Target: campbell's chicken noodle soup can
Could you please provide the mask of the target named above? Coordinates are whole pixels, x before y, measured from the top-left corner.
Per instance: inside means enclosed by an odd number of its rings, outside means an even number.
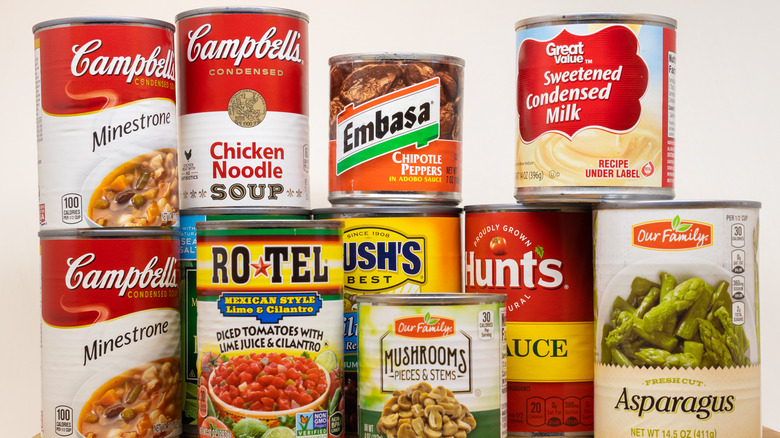
[[[508,427],[510,435],[525,436],[584,436],[593,434],[593,296],[591,207],[586,204],[494,204],[465,206],[465,291],[479,293],[503,293],[507,295],[507,359]]]
[[[344,222],[343,244],[344,248],[344,369],[345,420],[347,434],[357,434],[357,408],[358,336],[359,324],[356,298],[365,294],[384,294],[435,293],[462,291],[461,272],[461,208],[446,206],[371,206],[349,207],[345,206],[313,210],[313,218],[318,219],[339,220]]]
[[[758,228],[760,203],[747,201],[602,202],[595,209],[596,354],[595,359],[595,436],[608,438],[629,436],[642,431],[660,436],[761,436],[759,319],[758,304]]]
[[[303,220],[232,220],[197,222],[197,341],[199,360],[198,417],[200,437],[227,436],[310,436],[328,438],[343,437],[344,431],[342,304],[343,262],[340,222]]]
[[[104,228],[96,229],[42,231],[40,237],[42,284],[41,364],[42,404],[42,436],[97,437],[101,436],[172,437],[182,435],[181,406],[182,395],[179,341],[180,336],[178,239],[173,231],[161,229]]]
[[[177,124],[175,108],[175,71],[172,24],[151,19],[115,17],[82,17],[47,21],[34,25],[39,193],[39,217],[42,230],[133,226],[138,227],[174,226],[178,220],[179,205],[177,145]]]
[[[519,202],[561,196],[565,199],[594,200],[613,198],[669,199],[674,197],[675,115],[676,81],[676,20],[654,15],[597,13],[535,17],[516,22],[517,66],[517,88],[516,197]]]
[[[330,58],[330,94],[329,199],[332,204],[412,204],[425,203],[457,205],[461,199],[461,157],[463,102],[463,77],[464,61],[457,57],[429,54],[379,53],[341,55]]]
[[[309,162],[308,59],[308,16],[300,12],[281,8],[216,7],[191,10],[177,14],[178,63],[180,70],[180,145],[182,156],[182,204],[185,209],[199,208],[274,207],[308,208],[310,203]]]

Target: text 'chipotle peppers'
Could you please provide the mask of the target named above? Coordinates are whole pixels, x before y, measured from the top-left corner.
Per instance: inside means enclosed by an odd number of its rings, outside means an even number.
[[[463,71],[464,61],[456,56],[381,53],[342,55],[330,58],[330,202],[335,203],[434,203],[457,204],[461,198],[461,164]]]

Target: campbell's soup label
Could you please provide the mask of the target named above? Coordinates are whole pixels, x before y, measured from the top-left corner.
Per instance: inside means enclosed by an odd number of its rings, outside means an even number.
[[[176,72],[173,48],[173,26],[167,23],[141,19],[93,20],[80,18],[77,23],[59,20],[41,23],[35,27],[35,54],[39,191],[39,219],[42,230],[112,227],[148,227],[171,226],[178,222],[179,208],[177,141],[177,124],[175,106],[175,90]]]
[[[759,202],[694,202],[605,203],[596,208],[595,215],[596,354],[595,359],[595,435],[606,438],[631,436],[643,431],[659,436],[760,436],[760,363],[757,259]]]
[[[591,211],[586,207],[528,207],[507,205],[503,206],[466,206],[465,235],[465,291],[480,293],[505,293],[507,297],[507,345],[508,431],[520,434],[543,434],[586,433],[593,430],[593,328]]]
[[[198,413],[198,433],[201,438],[212,437],[217,433],[239,436],[248,430],[265,432],[278,428],[278,436],[342,437],[344,432],[342,305],[342,252],[340,223],[309,220],[265,221],[218,221],[197,223],[197,341],[199,362]]]
[[[457,204],[461,197],[461,169],[463,61],[454,57],[385,54],[381,55],[344,55],[331,58],[330,145],[329,199],[334,203],[347,203],[359,200],[374,200],[391,199],[399,203],[423,200]]]
[[[559,186],[594,187],[641,187],[673,190],[674,185],[676,34],[674,20],[651,16],[626,16],[607,21],[596,14],[573,19],[525,20],[517,25],[517,106],[516,185],[517,189]]]
[[[445,294],[417,294],[405,295],[386,294],[358,296],[358,309],[360,325],[359,348],[358,399],[359,419],[358,436],[362,438],[378,438],[407,436],[478,437],[506,437],[506,400],[505,311],[503,295]]]
[[[289,207],[308,208],[310,203],[309,164],[308,62],[308,18],[300,12],[274,8],[239,8],[232,10],[214,8],[189,11],[177,15],[178,60],[181,71],[180,84],[180,129],[182,204],[185,209],[205,207]]]
[[[47,436],[101,436],[131,434],[141,437],[163,436],[168,437],[178,436],[182,433],[181,414],[180,336],[178,242],[171,233],[129,233],[124,231],[90,235],[41,232],[42,302],[41,344],[42,348],[42,409],[43,433]]]

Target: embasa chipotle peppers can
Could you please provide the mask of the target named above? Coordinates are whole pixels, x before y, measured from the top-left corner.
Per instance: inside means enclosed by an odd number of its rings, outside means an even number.
[[[593,305],[591,208],[586,205],[529,204],[525,205],[478,205],[465,207],[465,292],[507,293],[507,350],[508,428],[511,435],[557,435],[562,436],[591,435],[593,428]]]
[[[179,295],[178,240],[170,230],[115,228],[47,231],[40,232],[42,279],[42,407],[43,435],[48,436],[105,436],[172,437],[181,435],[181,379],[179,363]]]
[[[308,171],[309,147],[308,106],[308,17],[300,12],[275,8],[208,8],[183,12],[177,16],[178,65],[180,69],[180,145],[182,153],[182,205],[184,209],[210,207],[287,207],[308,208],[310,203]]]
[[[507,437],[506,418],[505,296],[501,294],[379,294],[358,296],[359,327],[359,438],[394,437]]]
[[[135,18],[118,18],[88,17],[47,21],[34,26],[36,66],[40,217],[41,230],[128,226],[141,227],[171,226],[177,221],[179,209],[175,96],[175,71],[173,45],[173,25],[161,21]]]
[[[431,203],[458,204],[461,199],[461,156],[463,101],[463,60],[454,56],[382,53],[341,55],[330,59],[330,199],[333,204],[356,203],[382,203],[386,204]]]
[[[531,18],[517,23],[517,92],[518,134],[516,148],[516,198],[520,201],[559,195],[582,199],[627,198],[673,198],[674,192],[676,21],[665,17],[649,15],[584,14]]]
[[[199,428],[201,438],[214,438],[214,429],[231,429],[222,433],[238,436],[278,428],[271,436],[310,436],[334,438],[343,436],[343,401],[342,392],[343,340],[341,223],[334,221],[218,221],[197,223],[198,350],[200,359]]]
[[[740,201],[602,203],[595,210],[595,268],[596,298],[595,435],[601,438],[624,437],[643,431],[660,436],[760,436],[760,367],[757,260],[759,203]]]

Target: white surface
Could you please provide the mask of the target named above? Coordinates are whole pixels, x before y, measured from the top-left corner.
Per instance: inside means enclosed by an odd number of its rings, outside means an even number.
[[[514,202],[513,172],[515,124],[514,23],[520,19],[554,13],[602,11],[655,13],[678,19],[676,191],[678,199],[742,199],[763,201],[760,239],[763,420],[766,425],[780,430],[780,345],[776,335],[780,330],[780,281],[773,271],[780,263],[778,184],[780,99],[777,23],[780,3],[752,0],[735,2],[695,0],[681,1],[511,1],[475,2],[460,0],[331,1],[311,0],[273,0],[263,5],[296,9],[310,15],[310,89],[313,207],[327,207],[328,57],[338,54],[373,51],[403,51],[443,53],[466,59],[464,138],[464,205]],[[133,15],[172,21],[177,13],[199,7],[244,3],[139,0],[128,2],[36,0],[6,3],[0,20],[2,105],[0,109],[4,154],[0,162],[0,176],[4,205],[0,276],[3,280],[0,314],[0,343],[4,357],[0,369],[4,381],[0,407],[4,436],[26,438],[40,431],[39,268],[32,24],[50,19],[86,15]]]

